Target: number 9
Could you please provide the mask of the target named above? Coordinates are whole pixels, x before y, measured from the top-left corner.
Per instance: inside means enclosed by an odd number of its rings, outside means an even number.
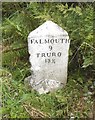
[[[52,50],[52,46],[49,46],[50,52]]]

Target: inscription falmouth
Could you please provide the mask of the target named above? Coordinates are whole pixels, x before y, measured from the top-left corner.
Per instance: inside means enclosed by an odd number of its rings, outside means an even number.
[[[43,39],[45,40],[41,39],[31,39],[31,44],[49,44],[49,47],[48,48],[50,52],[47,53],[43,51],[42,53],[36,53],[36,57],[39,58],[40,57],[49,58],[47,59],[45,59],[44,62],[47,63],[54,63],[55,65],[56,61],[54,58],[55,57],[61,57],[62,56],[62,52],[58,51],[60,52],[54,52],[53,49],[53,44],[58,44],[69,43],[70,41],[71,40],[67,39],[63,38],[65,39],[61,38],[59,39]],[[49,59],[51,58],[53,57],[53,59]],[[65,37],[66,37],[66,36],[65,35]]]
[[[44,41],[41,39],[36,40],[38,39],[31,39],[31,44],[47,44],[52,43],[50,44],[61,43],[69,43],[69,39],[65,39],[62,38],[58,39],[44,39]]]

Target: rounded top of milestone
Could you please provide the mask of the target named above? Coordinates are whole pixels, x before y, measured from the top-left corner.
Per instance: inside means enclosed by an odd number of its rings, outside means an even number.
[[[47,21],[31,32],[30,33],[28,37],[28,38],[35,37],[39,37],[37,36],[41,37],[48,36],[49,37],[50,36],[54,37],[52,36],[66,36],[64,37],[68,36],[68,33],[55,23],[49,20]]]

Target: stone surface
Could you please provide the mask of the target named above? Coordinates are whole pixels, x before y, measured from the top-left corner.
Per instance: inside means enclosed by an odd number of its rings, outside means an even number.
[[[50,91],[57,89],[65,85],[67,80],[67,73],[68,57],[68,53],[70,42],[69,38],[68,33],[56,24],[51,21],[46,21],[46,22],[30,33],[28,37],[28,48],[30,56],[29,60],[31,64],[31,68],[32,74],[30,81],[30,83],[31,87],[40,93],[40,94],[49,92]]]

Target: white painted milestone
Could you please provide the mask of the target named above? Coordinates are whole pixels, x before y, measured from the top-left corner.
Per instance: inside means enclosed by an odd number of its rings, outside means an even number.
[[[46,22],[30,33],[28,37],[28,49],[30,56],[29,60],[31,64],[31,67],[32,75],[25,80],[29,79],[29,84],[30,84],[32,88],[39,92],[40,94],[47,93],[51,91],[56,90],[63,87],[66,83],[67,81],[67,77],[68,59],[68,53],[70,42],[69,38],[68,33],[56,24],[54,22],[50,21],[46,21]]]

